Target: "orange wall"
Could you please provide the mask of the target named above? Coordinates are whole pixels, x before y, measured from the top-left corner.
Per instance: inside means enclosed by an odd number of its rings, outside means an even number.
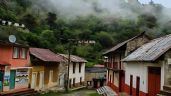
[[[0,46],[0,56],[1,60],[0,58],[0,63],[6,64],[10,64],[12,68],[13,67],[23,67],[29,64],[30,56],[29,57],[29,52],[27,52],[27,59],[20,59],[22,58],[14,59],[12,58],[13,54],[13,46],[6,46],[2,45],[4,46]],[[19,48],[21,48],[20,46]]]

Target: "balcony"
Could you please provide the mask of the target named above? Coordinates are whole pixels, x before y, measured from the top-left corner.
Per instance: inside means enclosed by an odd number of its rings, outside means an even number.
[[[109,62],[106,64],[108,69],[111,70],[118,71],[116,70],[121,70],[118,62],[115,62],[111,63]]]

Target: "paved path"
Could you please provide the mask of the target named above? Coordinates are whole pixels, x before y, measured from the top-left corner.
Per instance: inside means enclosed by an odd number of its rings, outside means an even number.
[[[79,91],[75,91],[67,94],[59,95],[62,96],[87,96],[92,93],[95,93],[97,91],[93,90],[77,90]]]

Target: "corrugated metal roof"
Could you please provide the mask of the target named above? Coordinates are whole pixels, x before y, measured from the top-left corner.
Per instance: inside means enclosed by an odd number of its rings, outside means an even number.
[[[9,46],[15,46],[24,47],[28,48],[30,46],[26,45],[25,45],[17,43],[12,43],[5,41],[0,40],[0,45],[2,45],[6,46],[4,45]]]
[[[36,57],[37,58],[38,58],[43,61],[52,62],[63,62],[64,60],[58,55],[54,53],[48,49],[36,48],[30,48],[30,54]]]
[[[73,62],[86,62],[88,61],[84,59],[75,55],[70,55],[70,60]],[[58,54],[60,55],[67,59],[68,59],[68,55],[66,54]]]
[[[167,51],[171,48],[171,34],[169,35],[167,35],[153,40],[148,43],[145,44],[132,53],[121,61],[154,61]]]
[[[102,54],[104,55],[115,51],[119,48],[123,46],[129,42],[130,41],[140,36],[144,35],[148,37],[145,33],[146,32],[143,32],[138,35],[134,37],[123,42],[118,44],[105,52]]]
[[[85,70],[86,73],[100,73],[107,72],[107,68],[94,67],[86,67]]]

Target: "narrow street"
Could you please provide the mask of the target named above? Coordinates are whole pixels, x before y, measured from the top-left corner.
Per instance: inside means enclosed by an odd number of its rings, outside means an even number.
[[[99,96],[95,90],[90,90],[82,89],[84,90],[80,90],[67,93],[54,93],[52,92],[45,94],[39,96]]]

